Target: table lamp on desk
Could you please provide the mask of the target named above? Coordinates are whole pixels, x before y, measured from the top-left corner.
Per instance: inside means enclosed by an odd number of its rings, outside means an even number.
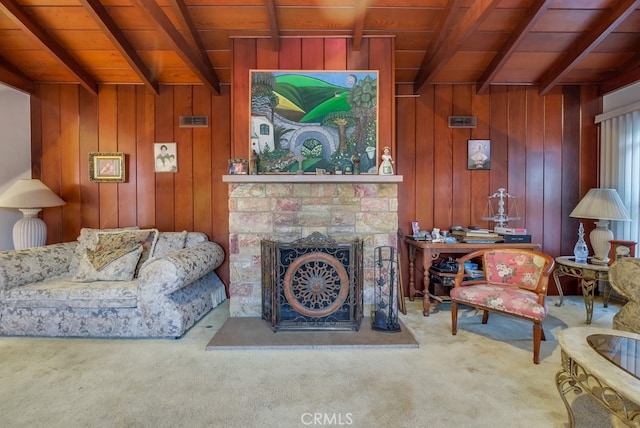
[[[594,252],[592,263],[606,265],[609,261],[610,240],[614,238],[613,232],[608,227],[609,221],[631,221],[630,217],[616,190],[612,189],[591,188],[570,214],[570,217],[577,218],[592,219],[596,220],[596,228],[592,230],[589,236],[590,242]]]

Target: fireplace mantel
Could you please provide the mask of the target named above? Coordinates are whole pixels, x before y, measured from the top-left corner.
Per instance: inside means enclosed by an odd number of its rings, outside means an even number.
[[[235,175],[222,175],[223,182],[236,183],[397,183],[403,181],[403,175],[381,175],[371,174],[349,175],[339,175],[293,174],[262,174],[256,175],[239,174]]]

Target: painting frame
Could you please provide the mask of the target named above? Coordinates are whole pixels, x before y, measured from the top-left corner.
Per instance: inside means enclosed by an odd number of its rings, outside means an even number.
[[[177,142],[156,142],[154,145],[154,173],[178,173],[178,161]]]
[[[125,182],[126,180],[125,154],[122,152],[89,152],[89,180],[92,182]]]
[[[379,134],[379,70],[292,70],[250,69],[249,73],[250,87],[249,153],[257,152],[258,160],[258,174],[293,174],[302,172],[313,173],[320,168],[330,173],[351,173],[354,169],[353,158],[360,159],[360,174],[378,174]]]
[[[491,141],[488,139],[469,139],[467,142],[467,170],[491,170]]]

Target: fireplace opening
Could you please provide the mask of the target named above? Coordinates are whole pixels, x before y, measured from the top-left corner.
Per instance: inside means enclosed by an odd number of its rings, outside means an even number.
[[[268,322],[274,331],[285,330],[359,330],[363,315],[362,240],[339,242],[316,231],[307,237],[291,242],[261,240],[262,280],[262,318]]]

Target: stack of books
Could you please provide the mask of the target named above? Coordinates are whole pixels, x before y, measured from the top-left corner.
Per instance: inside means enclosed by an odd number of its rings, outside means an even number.
[[[456,229],[451,231],[451,234],[457,238],[459,242],[468,243],[494,243],[503,241],[503,237],[497,233],[491,231],[487,229],[473,229],[466,228],[462,229]]]
[[[503,236],[505,243],[531,243],[531,235],[528,234],[526,228],[519,228],[499,227],[495,227],[494,232],[499,234]]]
[[[527,233],[527,229],[525,228],[519,228],[499,227],[495,227],[494,230],[495,233],[505,235],[526,235]]]

